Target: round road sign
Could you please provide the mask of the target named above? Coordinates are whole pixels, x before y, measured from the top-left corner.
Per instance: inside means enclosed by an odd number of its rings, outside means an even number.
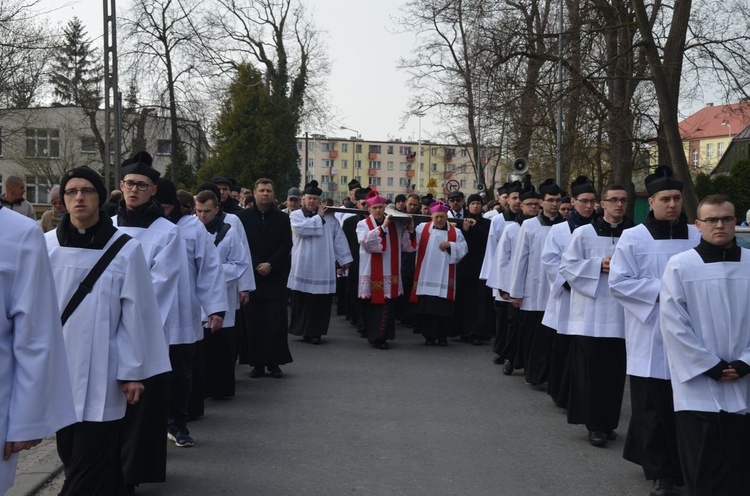
[[[450,179],[452,180],[448,180],[445,184],[445,190],[448,194],[449,193],[455,192],[460,190],[460,182],[454,179]]]

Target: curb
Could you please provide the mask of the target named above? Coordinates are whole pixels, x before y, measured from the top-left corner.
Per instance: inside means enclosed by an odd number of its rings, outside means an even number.
[[[57,454],[55,436],[43,440],[39,445],[27,451],[22,452],[19,458],[14,483],[5,496],[33,496],[50,480],[56,477],[62,471],[63,466]]]

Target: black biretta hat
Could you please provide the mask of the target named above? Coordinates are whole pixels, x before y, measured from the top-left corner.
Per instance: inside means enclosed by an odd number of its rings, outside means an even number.
[[[677,190],[682,191],[684,183],[674,178],[672,169],[667,165],[659,165],[654,172],[646,177],[645,184],[649,196],[661,191],[668,190]]]
[[[156,184],[161,174],[152,167],[153,159],[149,153],[145,151],[142,151],[137,153],[132,157],[124,161],[121,166],[121,177],[124,177],[129,174],[138,174],[146,176],[155,184]]]

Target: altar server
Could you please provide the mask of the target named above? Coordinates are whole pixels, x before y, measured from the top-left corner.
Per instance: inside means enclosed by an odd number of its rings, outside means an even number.
[[[750,292],[750,251],[738,246],[734,237],[735,207],[724,195],[711,195],[699,203],[696,225],[701,234],[700,244],[693,249],[673,256],[666,265],[660,293],[660,326],[670,367],[677,431],[677,441],[687,492],[690,496],[739,496],[747,494],[750,483],[750,377],[750,307],[747,303],[747,296]]]
[[[288,288],[292,290],[291,315],[289,334],[302,336],[304,341],[314,344],[321,344],[321,337],[327,333],[330,320],[330,313],[333,295],[336,290],[336,262],[342,270],[346,270],[353,260],[340,224],[333,213],[326,213],[326,207],[319,201],[322,192],[315,180],[306,185],[303,193],[302,208],[293,212],[290,216],[293,238],[291,269],[288,280]]]
[[[122,177],[120,187],[124,195],[124,202],[113,219],[115,226],[141,243],[154,287],[161,320],[161,327],[150,331],[156,333],[161,330],[165,345],[163,352],[168,355],[167,321],[177,317],[179,309],[177,295],[180,270],[186,270],[187,261],[186,252],[178,227],[163,217],[163,210],[154,198],[160,173],[152,167],[152,157],[144,151],[123,162],[121,171]],[[146,391],[137,405],[129,405],[123,425],[123,442],[122,463],[125,480],[129,487],[148,482],[163,482],[166,478],[166,457],[165,428],[168,418],[168,375],[149,378],[145,383]],[[214,323],[219,326],[219,319],[216,315]]]
[[[446,346],[448,333],[454,316],[454,306],[456,286],[456,265],[467,253],[468,247],[461,231],[447,221],[449,207],[436,202],[430,207],[431,221],[416,227],[417,256],[413,289],[411,299],[417,303],[416,313],[419,319],[419,330],[425,338],[426,345]]]
[[[387,341],[395,339],[395,317],[397,298],[404,293],[401,278],[401,252],[415,251],[416,240],[413,222],[410,218],[395,220],[392,215],[385,215],[386,198],[380,196],[375,190],[367,195],[365,201],[370,215],[357,223],[356,232],[359,243],[359,277],[358,294],[362,307],[361,316],[364,320],[364,326],[368,341],[372,345],[380,349],[388,349]]]
[[[670,167],[662,165],[646,178],[645,183],[652,210],[643,223],[623,232],[610,262],[609,284],[613,295],[624,308],[627,361],[627,373],[630,377],[631,404],[632,414],[623,455],[627,460],[641,465],[647,479],[655,481],[652,494],[672,495],[674,485],[682,481],[676,437],[670,376],[659,323],[659,293],[666,264],[673,255],[695,247],[701,238],[695,227],[687,225],[687,218],[682,212],[682,182],[674,178]]]
[[[633,222],[624,216],[628,200],[627,192],[622,186],[613,185],[603,188],[601,195],[602,215],[595,215],[591,223],[574,231],[562,258],[560,273],[571,287],[567,332],[572,339],[568,367],[570,374],[568,413],[568,423],[587,425],[589,442],[595,446],[601,446],[616,438],[615,430],[618,426],[625,380],[624,312],[609,290],[608,280],[610,259],[623,230],[633,226]],[[578,203],[574,200],[575,210],[571,211],[571,218],[577,213]]]
[[[512,304],[521,310],[521,329],[524,345],[525,377],[527,384],[540,385],[548,381],[550,360],[554,340],[555,332],[541,323],[550,290],[541,260],[542,249],[547,235],[552,225],[564,222],[558,211],[563,191],[549,178],[539,186],[539,192],[542,197],[542,211],[535,217],[524,222],[520,229],[516,243],[513,249],[509,290]]]
[[[145,379],[171,370],[156,297],[140,242],[127,238],[100,210],[106,198],[104,182],[91,168],[79,167],[64,174],[60,185],[68,212],[58,228],[45,234],[56,287],[59,307],[67,319],[62,328],[75,403],[76,423],[59,431],[57,437],[58,452],[65,468],[65,482],[60,495],[97,494],[122,494],[125,488],[120,465],[121,429],[127,405],[136,405],[143,397]],[[71,313],[68,309],[79,286],[110,247],[125,240],[124,244]],[[158,427],[158,440],[164,445],[165,418]]]
[[[75,422],[76,418],[61,326],[59,305],[43,233],[33,220],[0,205],[0,251],[3,255],[0,259],[0,369],[3,380],[0,386],[0,444],[3,448],[3,457],[0,463],[0,494],[4,494],[12,484],[19,452],[37,445],[42,439]]]

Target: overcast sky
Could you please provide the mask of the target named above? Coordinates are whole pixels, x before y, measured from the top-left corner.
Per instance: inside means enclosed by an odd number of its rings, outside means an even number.
[[[414,34],[393,34],[403,30],[395,25],[403,0],[306,0],[305,4],[313,14],[315,23],[324,33],[331,64],[328,86],[331,102],[339,111],[337,116],[342,125],[359,131],[365,140],[384,140],[395,138],[416,140],[419,134],[417,118],[412,117],[402,129],[401,124],[410,93],[405,72],[396,69],[399,58],[410,56],[416,44]],[[90,35],[100,47],[103,22],[103,0],[40,0],[41,9],[56,22],[64,24],[75,15],[81,18],[87,26]],[[422,119],[421,139],[438,138],[438,127],[429,114]],[[692,112],[702,107],[704,102],[681,102],[682,112]],[[354,133],[336,129],[331,135],[350,136]],[[118,0],[118,11],[129,5],[129,0]],[[312,133],[321,132],[321,129],[301,129]],[[715,101],[706,97],[705,102]]]

